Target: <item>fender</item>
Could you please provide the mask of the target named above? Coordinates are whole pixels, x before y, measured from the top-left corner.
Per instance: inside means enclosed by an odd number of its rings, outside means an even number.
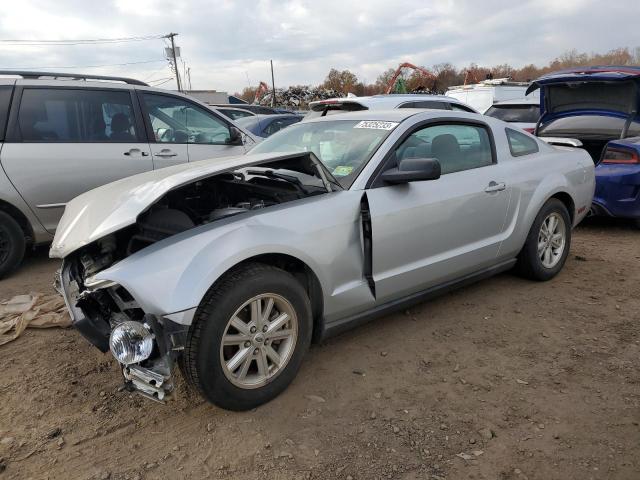
[[[575,206],[579,204],[579,199],[585,195],[580,195],[579,188],[585,184],[585,176],[582,164],[583,156],[588,157],[587,153],[581,150],[576,150],[568,161],[575,161],[576,168],[568,173],[564,173],[561,169],[548,172],[540,183],[532,190],[527,190],[527,185],[522,184],[517,186],[516,191],[512,194],[513,208],[514,213],[506,230],[506,238],[501,246],[500,257],[511,257],[516,255],[523,247],[529,232],[538,213],[544,204],[552,197],[560,193],[569,195]],[[565,161],[568,151],[558,152],[558,162]],[[574,220],[574,227],[581,219],[575,212],[569,212]],[[526,228],[516,228],[519,226],[526,226]],[[521,208],[526,205],[526,209]]]
[[[165,316],[196,308],[208,290],[225,272],[245,260],[264,254],[284,254],[295,258],[306,264],[316,276],[324,293],[324,312],[329,313],[347,307],[354,299],[353,291],[363,286],[368,289],[363,276],[363,255],[359,240],[354,242],[354,236],[360,236],[360,209],[361,191],[340,191],[322,196],[322,209],[318,208],[317,197],[311,197],[294,205],[286,205],[240,215],[192,229],[159,242],[131,255],[113,266],[96,274],[95,279],[116,282],[128,291],[146,313]],[[190,323],[190,315],[177,315],[171,320]]]

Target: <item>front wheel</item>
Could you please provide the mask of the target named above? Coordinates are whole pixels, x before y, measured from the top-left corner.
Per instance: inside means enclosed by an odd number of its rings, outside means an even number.
[[[7,275],[16,268],[21,262],[24,256],[26,244],[24,234],[20,226],[11,216],[0,210],[0,279]]]
[[[524,276],[531,279],[542,281],[548,280],[556,276],[563,267],[570,249],[571,235],[571,222],[569,214],[564,204],[559,199],[551,199],[545,203],[535,219],[526,240],[525,244],[518,257],[517,269]]]
[[[182,363],[185,374],[209,401],[223,408],[234,410],[247,410],[269,401],[286,389],[296,375],[311,340],[312,317],[309,299],[304,288],[291,274],[271,266],[259,264],[250,264],[238,268],[224,276],[207,294],[198,309],[188,336]]]

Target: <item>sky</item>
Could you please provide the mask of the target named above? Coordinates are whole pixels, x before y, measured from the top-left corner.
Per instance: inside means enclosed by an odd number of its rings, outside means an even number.
[[[15,45],[5,40],[54,40],[103,39],[163,35],[175,31],[177,45],[181,47],[181,61],[190,67],[192,88],[236,92],[264,81],[270,83],[269,59],[274,61],[276,87],[298,84],[320,84],[330,68],[349,69],[363,81],[372,84],[380,73],[405,61],[428,66],[447,61],[461,68],[472,62],[487,66],[508,63],[516,68],[531,63],[544,65],[562,53],[574,48],[582,52],[604,52],[617,47],[637,47],[640,43],[637,35],[640,7],[639,0],[506,0],[369,0],[363,1],[307,0],[87,0],[2,0],[3,6],[0,18],[0,69],[17,68],[128,76],[167,88],[175,88],[164,52],[166,40],[157,38],[133,42],[74,45]]]

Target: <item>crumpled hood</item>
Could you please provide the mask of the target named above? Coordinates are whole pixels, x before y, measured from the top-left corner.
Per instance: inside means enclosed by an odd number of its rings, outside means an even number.
[[[147,172],[122,179],[97,188],[76,197],[66,205],[64,213],[60,221],[49,253],[51,258],[63,258],[79,248],[103,237],[135,223],[139,215],[169,191],[184,185],[213,175],[243,167],[271,162],[296,156],[301,154],[286,154],[271,153],[267,154],[253,154],[215,159],[183,164]]]

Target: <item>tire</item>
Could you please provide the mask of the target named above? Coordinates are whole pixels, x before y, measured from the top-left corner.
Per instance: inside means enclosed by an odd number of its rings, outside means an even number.
[[[19,224],[11,216],[0,210],[0,278],[4,277],[18,267],[24,256],[26,246],[26,242],[24,234]]]
[[[272,400],[287,388],[297,374],[303,358],[310,345],[312,332],[312,316],[309,298],[303,286],[290,274],[278,268],[258,263],[252,263],[239,267],[224,275],[207,293],[196,311],[180,364],[187,379],[196,386],[207,400],[222,408],[239,411],[251,409]],[[263,312],[268,309],[272,300],[271,315],[266,325],[253,322],[258,316],[255,306],[259,304]],[[289,317],[279,330],[270,331],[279,321]],[[279,356],[281,367],[274,362],[270,348]],[[223,338],[233,344],[222,345]]]
[[[540,281],[548,281],[557,275],[563,267],[570,249],[571,239],[571,220],[566,207],[560,200],[553,198],[545,203],[537,215],[529,232],[524,246],[519,254],[516,269],[523,276],[530,279]],[[547,223],[549,218],[559,219],[556,232],[563,235],[562,249],[556,248],[559,243],[558,238],[555,233],[552,240],[542,231],[544,223],[548,232],[549,223]],[[538,253],[540,242],[546,245],[541,254]],[[550,249],[550,253],[546,252]]]

